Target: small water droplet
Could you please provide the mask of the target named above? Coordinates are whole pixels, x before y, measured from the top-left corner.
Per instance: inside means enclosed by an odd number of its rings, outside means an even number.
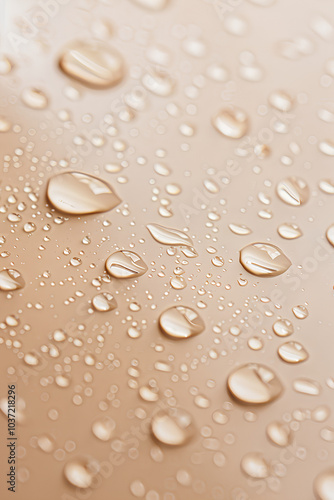
[[[111,418],[107,416],[104,416],[94,421],[92,425],[92,431],[93,433],[99,440],[104,441],[109,441],[112,437],[114,433],[116,426],[116,425],[115,421]]]
[[[161,410],[154,415],[151,422],[151,426],[152,432],[156,439],[162,443],[172,446],[178,446],[186,444],[194,435],[195,430],[192,418],[190,414],[184,410],[180,409],[171,409],[173,410],[165,411]]]
[[[235,398],[240,402],[250,404],[262,404],[271,402],[281,394],[283,387],[281,383],[273,371],[269,368],[261,364],[249,363],[237,368],[229,375],[227,382],[228,389]]]
[[[83,489],[89,488],[92,484],[94,475],[90,468],[90,464],[88,460],[80,459],[73,459],[66,464],[64,468],[64,474],[66,479],[74,486]]]
[[[247,271],[257,276],[261,276],[270,277],[277,276],[283,273],[291,266],[291,262],[277,246],[264,243],[253,243],[243,248],[240,252],[240,262]]]
[[[157,11],[161,10],[168,4],[169,0],[132,0],[132,2],[139,6],[150,10]]]
[[[159,322],[160,327],[164,334],[173,339],[183,339],[192,337],[203,332],[205,325],[201,317],[197,313],[196,311],[191,308],[183,306],[173,306],[165,311],[160,315]]]
[[[293,387],[296,392],[309,395],[319,395],[320,393],[320,388],[319,384],[315,381],[308,379],[304,378],[300,378],[293,381]]]
[[[149,72],[145,73],[142,79],[143,86],[149,91],[154,94],[160,97],[166,97],[170,96],[173,92],[175,85],[175,81],[167,73],[156,70],[152,70]]]
[[[247,235],[252,233],[252,230],[246,226],[244,225],[229,224],[229,228],[234,234],[241,235]]]
[[[292,239],[296,239],[302,236],[303,234],[301,230],[297,224],[289,223],[284,223],[279,226],[278,225],[277,231],[280,236],[285,239],[291,240]]]
[[[276,91],[275,91],[270,94],[268,100],[270,105],[276,109],[283,112],[288,112],[292,109],[293,101],[291,97],[284,91],[280,90]]]
[[[117,307],[117,303],[114,297],[111,293],[107,292],[102,293],[98,294],[97,295],[93,297],[92,302],[93,306],[96,311],[103,312],[107,312],[112,310],[116,308]]]
[[[285,337],[290,335],[294,333],[294,329],[293,325],[289,320],[285,319],[281,319],[276,321],[273,325],[273,330],[275,334],[281,337]]]
[[[246,133],[248,129],[248,118],[245,112],[238,108],[234,108],[232,109],[223,109],[213,118],[212,122],[217,131],[226,137],[236,139],[243,137]]]
[[[252,478],[264,478],[268,477],[270,472],[269,470],[269,466],[267,462],[264,458],[262,454],[257,452],[250,452],[243,457],[241,461],[241,468],[244,473],[248,476]]]
[[[288,363],[299,363],[308,360],[308,354],[304,347],[299,343],[294,341],[290,341],[283,344],[278,348],[278,353],[281,359]]]
[[[308,311],[306,307],[302,305],[297,305],[292,308],[292,311],[296,318],[299,319],[306,319],[308,316]]]
[[[190,237],[185,233],[179,230],[171,228],[156,224],[149,224],[146,226],[153,238],[158,242],[165,245],[176,246],[187,246],[192,247],[193,243]]]
[[[266,430],[267,435],[271,442],[276,445],[282,447],[286,447],[291,443],[292,439],[292,434],[288,426],[277,421],[272,421],[274,422],[269,423]]]
[[[21,98],[24,104],[32,109],[41,110],[46,108],[48,104],[48,100],[47,97],[44,92],[38,89],[34,88],[26,88],[28,89],[24,89],[21,95]]]
[[[303,179],[295,177],[290,177],[279,182],[276,189],[278,194],[279,198],[287,204],[293,206],[300,206],[304,204],[308,201],[310,193],[309,188],[305,181]]]
[[[327,229],[326,234],[327,239],[332,246],[334,246],[334,224]]]

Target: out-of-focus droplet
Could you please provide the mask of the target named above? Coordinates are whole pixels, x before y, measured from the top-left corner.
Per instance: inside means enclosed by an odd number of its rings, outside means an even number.
[[[112,437],[114,433],[116,426],[116,425],[115,421],[111,418],[107,416],[104,416],[94,421],[92,425],[92,431],[93,433],[99,440],[104,441],[109,441]]]
[[[35,224],[31,222],[26,222],[28,223],[25,223],[23,228],[24,232],[28,233],[32,233],[32,232],[36,231],[37,228]]]
[[[237,368],[230,374],[227,380],[227,386],[231,394],[240,402],[248,404],[262,404],[269,403],[275,399],[281,394],[283,387],[276,375],[271,369],[261,364],[249,363]]]
[[[206,45],[203,40],[202,40],[198,38],[194,38],[190,37],[192,38],[187,38],[183,41],[182,46],[183,50],[188,54],[194,57],[201,58],[205,56],[206,54]]]
[[[150,72],[146,72],[142,78],[142,82],[145,89],[156,95],[160,97],[168,97],[173,93],[175,85],[175,80],[170,76],[164,72],[156,70],[151,70]]]
[[[227,108],[220,111],[212,120],[213,125],[219,133],[228,138],[238,139],[244,136],[248,129],[248,118],[246,114],[243,110],[236,108],[231,109]]]
[[[225,67],[218,63],[214,63],[208,67],[206,71],[206,75],[214,81],[217,82],[222,83],[227,81],[229,76],[228,72]]]
[[[292,308],[292,311],[296,318],[299,319],[305,319],[307,318],[309,313],[308,312],[307,308],[303,305],[297,305]]]
[[[191,308],[183,306],[173,306],[165,311],[160,315],[159,322],[160,327],[163,333],[169,337],[175,339],[184,339],[192,337],[203,332],[205,325],[201,317],[197,313],[196,311]]]
[[[170,279],[170,283],[172,287],[176,290],[180,290],[185,288],[187,284],[184,278],[180,276],[174,276]]]
[[[327,229],[326,234],[327,239],[329,243],[333,246],[334,246],[334,224]]]
[[[49,180],[47,191],[47,195],[49,200],[55,208],[63,212],[74,215],[90,214],[108,211],[118,205],[121,201],[109,184],[91,175],[79,172],[67,172],[56,175]]]
[[[293,102],[292,98],[284,91],[279,90],[271,93],[268,98],[269,104],[273,107],[279,111],[285,112],[289,112],[292,108]]]
[[[323,153],[328,156],[334,156],[334,141],[327,139],[328,140],[321,141],[319,144],[319,150]]]
[[[289,320],[285,319],[281,319],[276,321],[273,325],[273,330],[275,334],[281,337],[285,337],[290,335],[294,333],[294,329],[293,325]]]
[[[321,191],[327,194],[334,194],[334,180],[330,179],[324,179],[319,182],[319,187]]]
[[[94,475],[90,467],[89,461],[84,459],[74,459],[66,463],[64,470],[64,474],[66,479],[74,486],[83,489],[89,488],[92,484]]]
[[[229,228],[234,234],[241,235],[247,235],[252,233],[252,230],[246,226],[244,225],[229,224]]]
[[[187,234],[182,231],[175,229],[169,228],[161,225],[155,224],[149,224],[146,226],[153,238],[158,242],[165,245],[174,246],[187,246],[192,247],[193,243],[191,239]]]
[[[24,287],[25,283],[21,275],[17,270],[13,269],[3,269],[0,273],[0,290],[8,291],[12,291],[17,290]]]
[[[110,87],[120,82],[124,76],[124,68],[123,59],[117,51],[103,42],[91,40],[85,42],[77,41],[70,43],[65,49],[61,55],[59,61],[59,66],[66,75],[80,82],[87,86],[100,89]]]
[[[313,484],[313,490],[317,500],[334,500],[334,466],[323,471],[319,474],[316,477]]]
[[[161,10],[168,4],[169,0],[132,0],[132,2],[139,6],[150,10],[157,11]]]
[[[13,66],[12,62],[4,55],[2,53],[0,56],[0,75],[7,75],[12,70]]]
[[[286,271],[291,266],[291,262],[282,251],[277,246],[264,243],[253,243],[243,248],[240,252],[240,262],[245,269],[252,274],[259,276],[271,277],[280,275]]]
[[[151,422],[151,430],[156,439],[162,443],[172,446],[178,446],[186,444],[194,435],[195,430],[192,417],[189,413],[181,409],[171,409],[173,410],[165,411],[161,410],[154,415]]]
[[[279,347],[277,352],[282,360],[286,362],[295,364],[300,363],[308,359],[308,354],[304,347],[299,342],[291,341],[283,344]]]
[[[32,109],[41,110],[46,108],[48,104],[48,100],[46,94],[42,91],[38,89],[34,88],[25,88],[21,94],[21,98],[24,104]]]
[[[139,392],[140,397],[145,401],[150,402],[154,402],[158,401],[159,397],[158,393],[155,391],[150,387],[145,385],[140,387]]]
[[[2,116],[0,116],[0,133],[4,133],[8,132],[11,128],[12,125],[10,121],[6,118]]]
[[[304,204],[308,201],[310,193],[309,188],[307,184],[303,179],[295,177],[290,177],[279,182],[277,186],[277,193],[280,199],[289,205],[294,206],[300,206]]]
[[[55,450],[56,443],[53,437],[48,434],[42,434],[42,435],[38,437],[37,444],[40,449],[46,453],[51,453]]]
[[[303,378],[298,378],[300,379],[295,379],[293,382],[293,387],[296,392],[309,395],[319,395],[320,393],[320,388],[319,384],[315,381],[309,379]]]
[[[116,252],[109,256],[106,262],[106,269],[108,273],[112,276],[116,278],[133,278],[138,277],[146,273],[148,269],[147,266],[140,256],[134,252],[126,250],[122,250]]]
[[[266,429],[267,436],[272,443],[278,446],[282,447],[286,447],[291,443],[292,439],[292,435],[291,431],[288,426],[282,423],[277,421],[272,421],[274,422],[269,423]]]
[[[292,240],[292,239],[296,239],[302,236],[303,234],[301,230],[297,224],[289,223],[284,223],[279,226],[278,225],[277,231],[280,236],[285,239]]]
[[[223,22],[223,26],[226,31],[230,34],[237,36],[245,36],[247,32],[248,27],[245,19],[239,15],[231,13],[230,13],[225,16],[224,17]]]
[[[214,256],[216,257],[213,257],[211,261],[214,266],[218,267],[222,267],[224,265],[224,261],[223,257],[219,256]]]
[[[96,311],[103,312],[107,312],[112,310],[116,308],[117,307],[117,303],[114,297],[111,293],[107,292],[105,292],[97,295],[93,297],[92,302],[93,306]]]
[[[241,461],[241,468],[244,473],[248,476],[252,478],[264,478],[268,477],[270,472],[268,463],[264,458],[262,454],[257,452],[250,452],[243,457]]]

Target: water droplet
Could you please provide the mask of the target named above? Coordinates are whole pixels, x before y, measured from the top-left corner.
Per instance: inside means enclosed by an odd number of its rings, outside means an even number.
[[[171,95],[175,86],[175,82],[167,73],[156,70],[152,70],[149,72],[145,73],[142,79],[143,86],[149,91],[154,94],[160,97],[167,97]]]
[[[229,224],[229,228],[234,234],[241,235],[247,235],[252,233],[252,230],[246,226],[244,225]]]
[[[32,109],[41,110],[46,108],[48,104],[48,100],[47,97],[44,92],[38,89],[34,88],[26,88],[28,89],[24,89],[21,95],[21,98],[24,104]]]
[[[297,305],[292,308],[292,311],[296,318],[299,319],[304,319],[308,317],[308,311],[306,307],[302,305]]]
[[[257,276],[261,276],[270,277],[277,276],[283,273],[291,266],[291,262],[277,246],[264,243],[253,243],[243,248],[240,252],[240,262],[247,271]]]
[[[187,38],[183,41],[182,46],[183,50],[188,54],[194,57],[201,58],[205,56],[206,52],[206,46],[202,39],[196,38]]]
[[[302,236],[303,234],[301,230],[298,225],[291,223],[282,223],[277,229],[278,233],[282,238],[290,240],[292,239],[296,239]]]
[[[109,184],[93,176],[79,172],[66,172],[52,177],[49,181],[47,191],[47,195],[49,200],[55,208],[63,212],[76,215],[97,213],[111,210],[121,202],[121,201]]]
[[[192,337],[203,332],[205,325],[201,317],[197,313],[196,311],[191,308],[183,306],[174,306],[161,313],[159,320],[159,324],[164,334],[173,339],[183,339]]]
[[[288,426],[279,422],[275,421],[268,424],[266,431],[268,437],[272,443],[276,445],[281,447],[285,447],[289,445],[292,440],[292,434]]]
[[[124,69],[123,60],[120,54],[114,49],[107,45],[103,42],[90,40],[85,42],[72,42],[63,52],[59,60],[59,65],[63,72],[72,78],[88,86],[101,89],[110,87],[120,82],[124,76]]]
[[[3,54],[1,54],[0,57],[0,75],[7,75],[12,70],[13,66],[12,62]]]
[[[29,366],[37,366],[40,364],[40,360],[38,356],[35,353],[29,352],[24,355],[24,362]]]
[[[146,9],[157,11],[161,10],[168,4],[169,0],[132,0],[132,2],[141,7],[148,8]]]
[[[88,461],[83,459],[75,459],[70,461],[65,465],[64,470],[64,474],[66,478],[72,485],[83,489],[88,488],[92,485],[93,479],[93,473],[90,469],[90,465]]]
[[[187,284],[183,277],[178,276],[174,276],[170,279],[170,283],[173,288],[177,290],[180,290],[185,288]]]
[[[26,222],[28,223],[25,223],[23,228],[26,233],[31,233],[35,231],[36,231],[37,228],[35,224],[31,222]]]
[[[122,250],[114,253],[107,259],[106,264],[106,269],[108,273],[112,276],[116,278],[133,278],[138,277],[146,273],[148,269],[147,266],[140,256],[135,253],[131,251],[126,250]]]
[[[211,261],[214,266],[218,267],[222,267],[224,265],[224,261],[223,257],[219,256],[215,256]]]
[[[42,434],[44,435],[39,436],[37,442],[38,445],[40,449],[46,453],[50,453],[54,451],[56,444],[56,443],[53,437],[47,434]]]
[[[285,337],[290,335],[294,333],[294,329],[293,325],[289,320],[285,319],[281,319],[276,321],[273,325],[273,330],[275,334],[281,337]]]
[[[323,153],[328,156],[334,156],[334,143],[333,141],[328,139],[329,140],[321,141],[319,144],[319,150]]]
[[[319,384],[315,381],[308,379],[304,378],[300,378],[293,381],[293,387],[295,391],[303,394],[312,395],[319,395],[320,393],[320,388]]]
[[[107,312],[112,310],[116,308],[117,307],[117,303],[114,297],[111,293],[107,292],[102,293],[98,294],[92,298],[92,303],[96,311],[103,312]]]
[[[92,431],[93,433],[99,440],[104,441],[109,441],[112,437],[114,433],[116,426],[116,425],[115,421],[111,418],[107,416],[98,419],[93,422],[92,427]]]
[[[291,97],[284,91],[278,90],[279,91],[275,91],[270,94],[268,100],[270,105],[276,109],[283,112],[288,112],[292,109],[293,101]]]
[[[24,287],[25,283],[21,275],[17,270],[13,269],[3,269],[0,273],[0,290],[11,291],[13,291],[21,288]]]
[[[154,391],[151,387],[147,386],[141,386],[139,390],[139,394],[141,398],[145,401],[150,402],[154,402],[158,401],[159,397],[158,393]]]
[[[317,500],[334,500],[334,466],[323,471],[319,474],[316,477],[313,484],[313,489]]]
[[[328,179],[324,179],[319,182],[319,187],[321,191],[327,194],[334,194],[334,180]]]
[[[229,375],[227,382],[228,389],[235,398],[242,403],[253,404],[262,404],[271,402],[281,394],[283,387],[281,383],[273,371],[269,368],[261,364],[249,363],[237,368]]]
[[[327,229],[326,234],[327,239],[332,246],[334,246],[334,224]]]
[[[167,412],[162,410],[156,413],[152,418],[151,425],[152,432],[156,439],[162,443],[172,446],[178,446],[186,444],[191,439],[194,434],[195,430],[192,418],[190,414],[184,410],[180,409],[172,409]]]
[[[277,193],[280,199],[289,205],[295,206],[299,206],[304,204],[308,201],[309,197],[309,189],[306,183],[303,179],[295,177],[291,177],[279,182],[277,186]]]
[[[188,246],[192,247],[193,243],[190,237],[185,233],[179,230],[166,227],[161,225],[155,224],[149,224],[146,226],[150,233],[156,241],[160,243],[165,245],[176,246]]]
[[[269,476],[269,466],[267,462],[261,453],[254,452],[250,452],[243,457],[241,461],[241,468],[244,473],[248,476],[252,478],[265,478]]]
[[[4,133],[9,131],[11,128],[11,122],[4,117],[2,116],[0,116],[0,133]]]
[[[278,348],[278,353],[281,359],[288,363],[299,363],[308,360],[308,354],[304,347],[299,343],[294,341],[290,341],[283,344]]]
[[[212,122],[217,131],[226,137],[231,138],[238,139],[244,136],[248,129],[248,118],[245,112],[236,107],[232,109],[223,109],[213,118]]]

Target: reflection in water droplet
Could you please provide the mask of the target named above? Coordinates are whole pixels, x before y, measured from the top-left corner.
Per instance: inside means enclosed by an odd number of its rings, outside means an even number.
[[[299,343],[294,341],[290,341],[283,344],[278,348],[278,353],[281,359],[288,363],[299,363],[308,360],[308,354],[304,347]]]
[[[24,104],[29,107],[33,109],[41,110],[46,108],[48,104],[48,100],[44,92],[38,89],[32,88],[26,88],[28,89],[24,89],[21,95],[21,98]]]
[[[244,473],[248,476],[252,478],[264,478],[268,477],[269,473],[269,466],[267,462],[261,453],[254,452],[250,452],[243,457],[241,461],[241,468]]]
[[[327,229],[326,234],[327,239],[332,246],[334,246],[334,224]]]
[[[276,421],[275,421],[268,424],[266,431],[268,437],[272,443],[278,446],[285,447],[291,443],[292,439],[292,435],[291,431],[288,426]]]
[[[293,102],[291,97],[284,91],[283,91],[277,90],[279,91],[275,91],[270,94],[268,100],[270,105],[276,109],[283,112],[289,112],[292,108],[292,106]]]
[[[316,497],[316,500],[334,500],[334,466],[323,471],[317,475],[314,481],[313,486],[314,493]]]
[[[285,223],[280,225],[277,229],[278,234],[283,238],[286,239],[290,240],[292,239],[296,239],[302,236],[303,234],[301,230],[298,225],[291,223]]]
[[[315,381],[308,379],[304,378],[300,378],[293,381],[293,387],[295,391],[303,394],[312,395],[319,395],[320,393],[320,388],[319,384]]]
[[[264,243],[253,243],[243,248],[240,252],[240,262],[247,271],[257,276],[263,276],[270,277],[277,276],[283,273],[291,266],[291,262],[277,246]]]
[[[301,320],[307,318],[309,313],[306,307],[302,305],[297,305],[292,308],[292,311],[296,318]]]
[[[103,441],[107,441],[111,439],[114,433],[115,427],[116,429],[116,424],[114,420],[108,416],[104,416],[94,421],[92,425],[92,431],[95,436],[100,440]]]
[[[197,313],[196,311],[191,308],[182,306],[173,306],[165,311],[160,315],[159,322],[160,327],[163,333],[169,337],[175,339],[183,339],[192,337],[203,332],[205,325],[201,317]]]
[[[65,465],[64,469],[64,473],[65,477],[72,485],[83,489],[88,488],[92,485],[93,479],[93,473],[90,469],[90,465],[88,461],[83,459],[75,459],[70,461]]]
[[[83,42],[72,42],[63,52],[59,60],[59,65],[63,72],[72,78],[88,86],[100,89],[110,87],[120,82],[124,75],[123,59],[117,51],[103,42],[90,40]]]
[[[222,267],[224,265],[224,261],[223,257],[219,256],[214,256],[216,257],[213,257],[211,261],[214,266],[218,267]]]
[[[147,266],[140,256],[134,252],[126,250],[122,250],[116,252],[109,256],[105,264],[107,272],[112,276],[116,278],[133,278],[138,277],[146,273],[148,269]]]
[[[92,302],[93,305],[96,311],[103,312],[107,312],[112,310],[116,308],[117,307],[117,303],[115,299],[111,293],[107,292],[103,293],[101,293],[93,297]]]
[[[229,224],[229,228],[234,234],[241,235],[247,235],[252,233],[252,230],[246,226],[244,225]]]
[[[190,237],[185,233],[179,230],[166,227],[161,225],[155,224],[149,224],[146,226],[150,233],[156,241],[160,243],[165,245],[176,246],[187,246],[192,247],[193,243]]]
[[[281,337],[285,337],[290,335],[294,333],[294,329],[293,325],[289,320],[285,319],[281,319],[276,321],[273,325],[273,330],[275,334]]]
[[[55,208],[63,212],[76,215],[97,213],[111,210],[121,202],[109,184],[93,176],[79,172],[66,172],[52,177],[49,181],[47,191],[47,195],[49,200]]]
[[[229,375],[227,382],[227,387],[231,393],[238,401],[249,404],[262,404],[271,402],[281,394],[283,387],[281,383],[273,371],[269,368],[261,364],[249,363],[237,368]]]
[[[145,401],[150,402],[154,402],[158,401],[159,397],[158,393],[155,391],[150,387],[145,385],[140,387],[139,392],[140,397]]]
[[[238,139],[242,137],[246,134],[248,127],[248,120],[247,116],[245,112],[237,108],[231,109],[224,109],[219,112],[212,120],[213,125],[216,129],[219,132],[226,137],[231,138]]]
[[[13,269],[3,269],[0,273],[0,290],[9,291],[13,291],[21,288],[24,287],[25,283],[21,275],[17,270]]]
[[[194,434],[195,430],[192,418],[190,414],[184,410],[180,409],[172,409],[174,410],[165,411],[161,410],[154,415],[151,422],[151,430],[156,439],[162,443],[172,446],[178,446],[186,444]]]
[[[299,206],[304,204],[308,201],[310,193],[308,187],[306,183],[303,179],[295,177],[290,177],[279,182],[277,186],[277,193],[280,199],[289,205],[294,206]]]

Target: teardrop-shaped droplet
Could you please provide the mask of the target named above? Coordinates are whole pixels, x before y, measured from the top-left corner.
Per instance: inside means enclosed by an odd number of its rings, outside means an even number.
[[[132,0],[132,2],[139,6],[150,10],[157,11],[161,10],[168,4],[169,0]]]
[[[278,233],[282,238],[290,240],[295,239],[301,237],[303,233],[302,232],[298,225],[291,223],[285,223],[280,225],[277,229]]]
[[[334,224],[327,229],[326,234],[327,239],[329,243],[333,246],[334,246]]]
[[[144,261],[141,258],[141,257],[134,252],[126,250],[122,250],[114,253],[110,255],[106,262],[106,269],[108,273],[112,276],[116,278],[133,278],[138,277],[142,275],[147,272],[148,268]]]
[[[55,208],[63,212],[76,215],[97,213],[111,210],[118,205],[121,201],[109,184],[91,175],[79,172],[67,172],[56,175],[49,180],[47,191],[47,195],[49,200]]]
[[[66,464],[64,468],[64,473],[65,477],[72,485],[83,489],[88,488],[92,485],[94,474],[90,469],[90,465],[88,461],[84,459],[73,459]]]
[[[290,335],[294,333],[294,329],[293,325],[289,320],[285,319],[281,319],[276,321],[273,325],[273,330],[275,334],[281,337],[285,337]]]
[[[233,223],[229,224],[229,228],[234,234],[241,235],[247,235],[252,233],[252,230],[246,226],[244,225],[231,224]]]
[[[236,139],[243,137],[246,133],[248,129],[248,118],[246,114],[243,110],[236,108],[231,109],[224,109],[219,112],[212,120],[213,125],[216,129],[219,132],[226,137]]]
[[[283,387],[276,375],[271,369],[261,364],[249,363],[237,368],[229,375],[227,382],[227,386],[231,394],[240,402],[248,404],[263,404],[271,402],[281,394]]]
[[[38,89],[34,88],[25,88],[21,94],[21,98],[24,104],[32,109],[41,110],[46,108],[48,104],[48,100],[47,97],[44,92]]]
[[[283,273],[291,266],[291,262],[282,251],[275,245],[264,243],[254,243],[243,248],[240,252],[240,262],[247,271],[257,276],[261,276],[270,277],[277,276]]]
[[[303,305],[297,305],[292,308],[292,311],[296,318],[302,320],[307,318],[309,314],[308,309]]]
[[[93,433],[99,440],[104,441],[109,441],[112,437],[114,433],[116,426],[116,425],[115,421],[111,418],[107,416],[104,416],[94,421],[92,425],[92,431]]]
[[[252,478],[264,478],[268,477],[270,472],[269,465],[261,453],[255,452],[250,452],[243,457],[241,461],[241,468],[244,473],[248,476]]]
[[[70,77],[82,83],[87,86],[94,87],[100,89],[110,87],[120,82],[124,76],[124,68],[123,59],[117,51],[103,42],[97,41],[84,41],[86,42],[75,41],[68,45],[60,56],[59,65],[63,72]]]
[[[288,112],[292,109],[292,105],[293,103],[292,98],[284,91],[282,91],[278,90],[280,91],[275,91],[270,94],[268,100],[270,105],[276,109],[283,112]]]
[[[278,354],[282,360],[288,363],[293,363],[295,364],[308,360],[308,354],[304,347],[299,343],[294,341],[290,341],[283,344],[278,348]]]
[[[192,417],[189,413],[181,409],[174,409],[167,411],[161,410],[154,415],[151,422],[151,430],[156,439],[162,443],[172,446],[178,446],[186,444],[194,434],[195,430]]]
[[[21,288],[24,287],[25,283],[21,275],[17,270],[13,269],[3,269],[0,273],[0,290],[9,291],[13,291]]]
[[[291,442],[292,438],[292,434],[290,428],[286,425],[280,422],[274,421],[269,423],[266,430],[267,435],[271,442],[277,446],[284,447],[288,446]]]
[[[294,206],[300,206],[304,204],[308,201],[310,193],[309,188],[307,184],[303,179],[295,177],[290,177],[279,182],[277,186],[277,193],[280,199],[289,205]]]
[[[114,297],[111,293],[107,292],[102,293],[98,294],[97,295],[93,297],[92,302],[93,306],[96,311],[103,312],[107,312],[112,310],[116,308],[117,307],[117,303]]]
[[[163,333],[169,337],[175,339],[183,339],[192,337],[203,332],[205,325],[201,317],[197,313],[196,311],[191,308],[183,306],[173,306],[165,311],[160,315],[159,322],[160,327]]]
[[[187,234],[182,231],[175,229],[156,224],[149,224],[146,226],[153,238],[158,242],[165,245],[174,246],[187,246],[192,247],[193,243],[191,239]]]
[[[313,486],[314,493],[316,497],[316,500],[334,500],[334,466],[325,470],[317,475],[314,481]]]

